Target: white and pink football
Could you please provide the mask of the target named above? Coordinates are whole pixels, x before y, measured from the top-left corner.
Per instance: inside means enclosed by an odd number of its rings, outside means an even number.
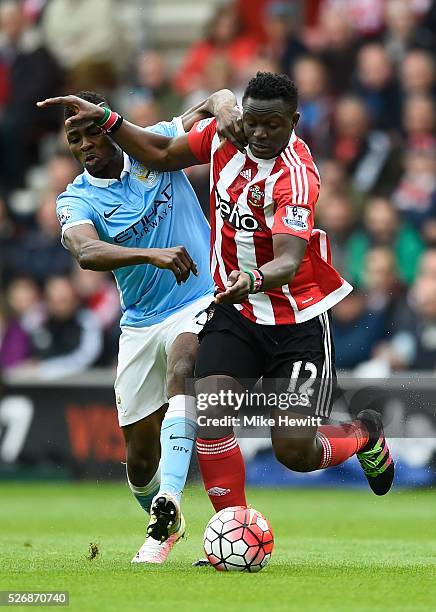
[[[269,523],[265,517],[255,509],[242,506],[236,506],[223,509],[213,516],[208,523],[204,535],[204,548],[207,558],[217,571],[233,571],[258,572],[268,564],[271,556],[274,544],[273,532]]]

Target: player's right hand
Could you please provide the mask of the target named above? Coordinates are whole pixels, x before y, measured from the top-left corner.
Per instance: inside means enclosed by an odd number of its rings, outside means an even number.
[[[178,285],[179,285],[187,280],[191,272],[196,276],[198,276],[198,271],[195,263],[192,259],[189,254],[183,246],[159,249],[147,249],[147,262],[161,269],[168,269],[172,271],[176,279]]]
[[[104,117],[104,110],[102,107],[82,99],[74,95],[68,95],[59,97],[49,98],[36,103],[39,108],[46,108],[50,106],[63,105],[72,109],[75,114],[71,117],[67,119],[65,123],[67,127],[79,127],[100,120]]]

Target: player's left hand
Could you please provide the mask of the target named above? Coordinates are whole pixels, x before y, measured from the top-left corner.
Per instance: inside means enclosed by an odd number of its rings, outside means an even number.
[[[249,275],[247,273],[237,270],[239,271],[233,271],[229,274],[227,282],[227,287],[225,291],[217,294],[215,297],[215,303],[241,303],[246,300],[249,294],[250,286],[251,284]]]
[[[236,106],[227,104],[221,106],[216,116],[217,130],[218,135],[223,139],[226,139],[230,142],[241,152],[245,152],[245,148],[248,144],[243,130],[242,119],[242,111]]]

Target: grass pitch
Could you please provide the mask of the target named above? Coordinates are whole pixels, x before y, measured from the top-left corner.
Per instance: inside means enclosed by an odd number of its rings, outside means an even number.
[[[322,490],[249,490],[249,502],[268,517],[273,527],[276,545],[270,565],[258,574],[219,573],[211,568],[193,568],[190,563],[202,554],[202,531],[212,512],[208,499],[199,487],[189,488],[185,494],[184,508],[189,530],[187,539],[176,547],[169,562],[159,568],[131,565],[130,560],[143,542],[145,531],[145,517],[125,486],[117,484],[0,484],[0,590],[69,590],[70,609],[81,611],[190,611],[315,611],[428,611],[436,608],[436,491],[394,492],[383,499],[376,498],[370,491]],[[90,560],[90,543],[96,546]]]

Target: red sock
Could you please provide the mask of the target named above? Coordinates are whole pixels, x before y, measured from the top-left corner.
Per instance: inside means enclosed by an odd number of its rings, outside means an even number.
[[[200,469],[206,491],[214,508],[217,512],[224,508],[232,506],[246,506],[245,489],[245,464],[239,446],[233,433],[225,438],[214,440],[197,438],[197,455]]]
[[[330,466],[335,466],[340,464],[359,451],[368,443],[368,433],[366,429],[360,421],[357,420],[350,423],[333,426],[321,426],[318,428],[317,437],[321,444],[323,449],[321,462],[318,469],[323,469]]]

